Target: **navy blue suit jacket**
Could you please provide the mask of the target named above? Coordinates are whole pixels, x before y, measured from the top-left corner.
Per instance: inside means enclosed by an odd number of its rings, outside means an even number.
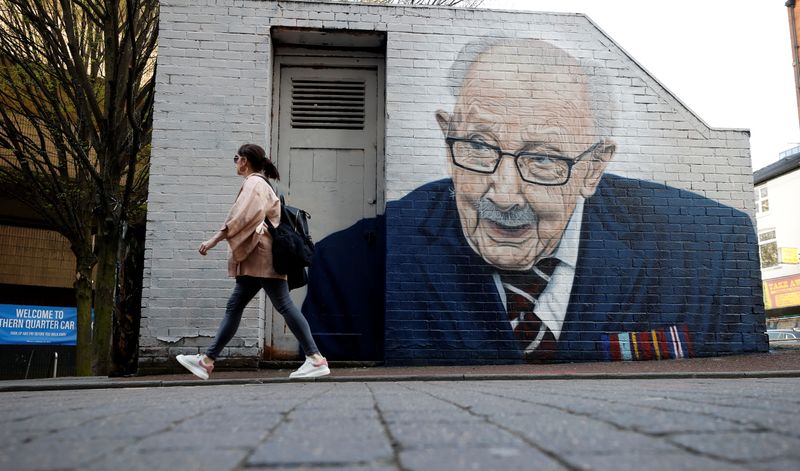
[[[605,174],[594,195],[585,202],[576,272],[567,313],[555,354],[557,360],[640,359],[714,355],[767,349],[756,239],[750,218],[745,213],[693,193],[646,181]],[[384,354],[387,364],[482,363],[520,362],[522,357],[491,275],[496,271],[469,247],[463,235],[449,178],[423,185],[403,198],[387,204],[386,217],[385,305],[349,301],[349,308],[368,312],[371,319],[385,309],[385,323],[373,323],[371,336],[384,334]],[[338,279],[340,298],[353,298],[341,290],[354,291],[381,276],[370,270],[346,274],[346,270],[331,271],[332,264],[341,264],[347,253],[324,250],[311,271],[322,270]],[[309,298],[303,310],[318,321],[322,297],[312,275]],[[315,334],[339,327],[328,322],[315,322]],[[352,240],[347,229],[336,236],[341,240]],[[673,339],[682,345],[678,356]]]

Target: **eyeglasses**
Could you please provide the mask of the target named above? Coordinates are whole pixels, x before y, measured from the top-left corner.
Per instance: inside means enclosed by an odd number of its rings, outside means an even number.
[[[244,158],[242,157],[237,154],[233,158],[234,163],[238,163],[239,159]]]
[[[543,152],[530,152],[524,151],[513,153],[504,151],[498,147],[479,140],[466,138],[447,137],[445,140],[449,147],[454,164],[459,167],[482,174],[491,174],[495,173],[503,156],[508,155],[513,157],[520,176],[525,182],[546,186],[559,186],[567,183],[571,175],[571,170],[573,166],[596,149],[602,141],[597,142],[573,159],[559,155]]]

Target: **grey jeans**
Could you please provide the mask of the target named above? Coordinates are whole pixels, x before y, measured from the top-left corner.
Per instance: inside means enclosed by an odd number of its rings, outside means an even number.
[[[206,351],[206,355],[215,360],[237,331],[244,308],[263,287],[273,305],[284,318],[290,330],[298,340],[306,356],[312,355],[319,352],[311,334],[308,323],[302,314],[290,298],[287,280],[268,278],[260,278],[248,276],[237,276],[235,288],[228,301],[224,318],[211,345]]]

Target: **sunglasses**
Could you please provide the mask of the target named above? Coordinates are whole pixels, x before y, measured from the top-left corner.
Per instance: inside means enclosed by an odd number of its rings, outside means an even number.
[[[236,164],[239,160],[240,159],[245,158],[241,156],[239,156],[238,154],[234,156],[233,159],[233,160]]]

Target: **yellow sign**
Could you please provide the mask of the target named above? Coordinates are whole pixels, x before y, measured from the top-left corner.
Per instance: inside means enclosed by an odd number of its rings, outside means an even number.
[[[764,293],[764,301],[766,309],[772,309],[800,305],[800,275],[789,276],[767,280],[763,281]]]
[[[798,264],[798,249],[790,247],[780,247],[781,255],[781,263],[786,264]]]
[[[764,305],[765,310],[773,309],[772,297],[769,292],[769,286],[767,282],[762,282],[763,299]]]

